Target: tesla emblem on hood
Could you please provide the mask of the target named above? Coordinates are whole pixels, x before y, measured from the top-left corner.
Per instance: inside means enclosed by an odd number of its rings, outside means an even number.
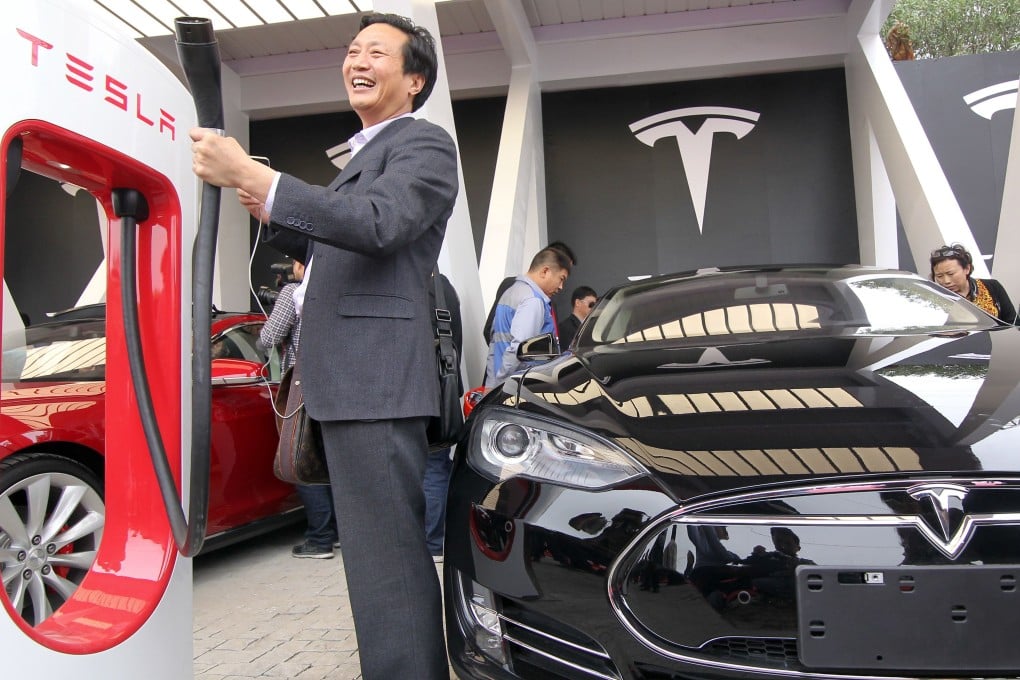
[[[636,138],[648,146],[654,146],[657,141],[664,138],[672,138],[676,140],[684,167],[700,233],[702,232],[713,141],[716,133],[730,133],[740,140],[756,126],[760,113],[729,107],[705,106],[677,109],[657,114],[632,123],[629,127]]]
[[[967,488],[959,485],[931,483],[917,485],[907,489],[907,493],[922,505],[921,519],[927,531],[922,531],[937,548],[957,555],[964,547],[971,524],[967,519],[962,506],[968,492]],[[929,512],[923,512],[926,504]]]

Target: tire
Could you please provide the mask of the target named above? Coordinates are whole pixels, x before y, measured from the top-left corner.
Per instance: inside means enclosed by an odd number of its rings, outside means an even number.
[[[102,482],[92,470],[74,460],[58,455],[40,452],[19,453],[0,462],[0,569],[6,594],[13,607],[30,626],[37,626],[56,611],[74,592],[94,562],[105,524],[105,506]]]

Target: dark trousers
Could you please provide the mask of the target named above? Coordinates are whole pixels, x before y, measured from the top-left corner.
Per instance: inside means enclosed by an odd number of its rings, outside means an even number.
[[[449,673],[443,637],[443,620],[440,585],[425,542],[423,476],[427,456],[426,417],[375,421],[324,421],[321,428],[331,480],[345,571],[364,680],[393,680],[404,677],[420,680],[447,680]]]
[[[426,504],[425,517],[425,530],[427,546],[431,555],[436,556],[442,556],[444,543],[447,492],[452,466],[450,455],[451,450],[447,448],[442,450],[429,453],[425,468],[424,483],[424,491]]]
[[[307,544],[320,548],[331,548],[338,539],[338,534],[334,517],[334,504],[330,485],[296,485],[295,487],[304,505],[307,522],[307,526],[304,536]]]

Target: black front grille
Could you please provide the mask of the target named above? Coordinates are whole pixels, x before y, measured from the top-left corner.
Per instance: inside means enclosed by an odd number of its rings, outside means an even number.
[[[636,677],[642,680],[703,680],[703,676],[697,676],[679,672],[672,671],[655,666],[638,662],[635,667]]]
[[[757,638],[751,637],[728,637],[714,640],[703,647],[701,651],[716,657],[739,662],[750,662],[756,665],[770,665],[782,667],[799,666],[797,641],[794,639]]]
[[[615,680],[621,677],[605,650],[596,641],[579,631],[528,609],[508,600],[504,600],[501,613],[505,641],[508,645],[513,670],[520,678],[539,680]]]

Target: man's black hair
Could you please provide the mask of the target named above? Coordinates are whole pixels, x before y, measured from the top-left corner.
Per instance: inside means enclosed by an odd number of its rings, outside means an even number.
[[[577,259],[573,252],[566,244],[561,241],[555,241],[548,244],[545,248],[551,248],[562,252],[571,262],[573,266],[577,266]]]
[[[534,257],[529,267],[529,271],[533,271],[545,266],[549,266],[561,269],[565,269],[569,274],[574,263],[570,257],[562,250],[553,246],[548,246],[538,252]]]
[[[596,291],[592,288],[588,286],[580,286],[575,288],[571,296],[571,302],[572,304],[587,297],[598,297]]]
[[[430,32],[425,28],[417,25],[409,19],[400,15],[388,13],[370,13],[361,17],[359,31],[368,26],[381,23],[392,26],[402,31],[409,37],[403,49],[403,74],[421,74],[424,78],[423,88],[412,100],[412,111],[417,111],[429,97],[437,80],[438,64],[435,41]]]

